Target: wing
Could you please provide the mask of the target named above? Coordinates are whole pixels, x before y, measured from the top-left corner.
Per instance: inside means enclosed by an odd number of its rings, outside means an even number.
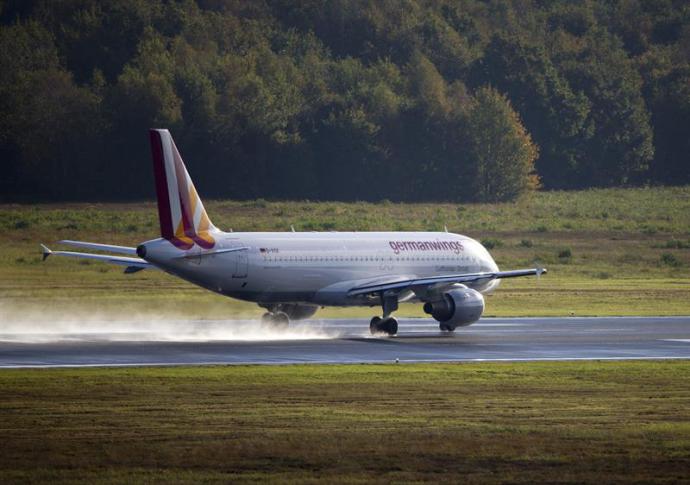
[[[127,267],[125,270],[126,273],[131,273],[139,271],[143,269],[156,269],[156,267],[144,260],[139,258],[116,256],[101,254],[84,253],[67,251],[53,251],[41,244],[44,262],[51,255],[71,257],[95,260],[113,264],[122,265]],[[84,243],[87,244],[96,244],[94,243]]]
[[[544,268],[534,268],[532,269],[526,269],[498,272],[485,272],[437,276],[418,278],[404,279],[396,281],[361,285],[351,288],[348,292],[348,296],[355,296],[378,293],[386,291],[401,291],[405,289],[410,289],[414,287],[424,287],[439,284],[464,283],[475,282],[481,280],[488,280],[535,275],[540,275],[548,271]]]
[[[62,240],[57,243],[93,250],[106,251],[115,253],[122,254],[136,255],[136,248],[132,247],[119,246],[115,245],[108,245],[104,244],[87,242],[68,240]]]

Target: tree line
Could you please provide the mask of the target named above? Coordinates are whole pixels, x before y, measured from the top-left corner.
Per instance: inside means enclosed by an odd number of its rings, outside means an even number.
[[[690,183],[690,3],[679,0],[544,1],[536,0],[253,0],[115,0],[4,0],[0,7],[0,197],[5,200],[79,200],[152,198],[153,186],[146,129],[153,127],[169,127],[202,196],[220,198],[282,198],[323,200],[508,201],[533,188],[570,189],[600,186]]]

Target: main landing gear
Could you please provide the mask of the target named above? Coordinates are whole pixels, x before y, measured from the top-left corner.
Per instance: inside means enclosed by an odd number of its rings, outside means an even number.
[[[392,336],[398,333],[398,323],[396,319],[390,315],[391,313],[398,309],[398,299],[396,294],[390,295],[383,293],[380,296],[382,305],[383,315],[382,317],[376,316],[371,319],[370,326],[370,332],[372,335],[377,334],[384,333]]]
[[[285,330],[289,328],[289,318],[287,314],[283,312],[279,311],[277,312],[268,312],[262,315],[261,320],[263,325],[273,330]]]

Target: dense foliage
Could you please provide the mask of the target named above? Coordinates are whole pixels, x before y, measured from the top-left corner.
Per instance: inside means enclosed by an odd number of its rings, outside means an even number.
[[[233,0],[123,0],[103,3],[95,0],[13,0],[0,2],[0,190],[1,198],[83,199],[152,197],[153,191],[146,128],[170,127],[202,195],[206,197],[395,200],[511,200],[532,187],[570,188],[658,183],[690,183],[690,3],[680,0],[544,1],[414,0]]]

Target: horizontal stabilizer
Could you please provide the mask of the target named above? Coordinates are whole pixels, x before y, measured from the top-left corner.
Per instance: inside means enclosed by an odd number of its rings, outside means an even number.
[[[121,254],[125,254],[136,255],[136,248],[114,245],[69,240],[62,240],[57,243],[93,250],[106,251]]]
[[[134,267],[142,269],[156,269],[155,266],[142,259],[138,258],[86,253],[66,251],[52,251],[45,246],[41,245],[43,252],[43,257],[44,261],[50,255],[70,257],[100,261],[112,264],[123,265],[129,267]]]

